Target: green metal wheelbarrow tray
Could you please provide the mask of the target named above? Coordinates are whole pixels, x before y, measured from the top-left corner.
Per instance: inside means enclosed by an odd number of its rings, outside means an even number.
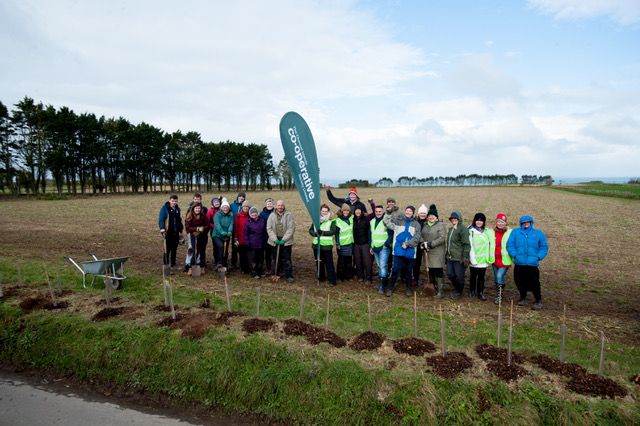
[[[124,263],[128,260],[129,256],[104,259],[98,259],[94,254],[90,254],[93,258],[93,260],[78,262],[67,256],[63,256],[71,263],[82,273],[83,287],[86,288],[86,279],[88,275],[92,276],[91,287],[93,285],[97,277],[105,277],[105,284],[109,283],[113,289],[117,289],[126,278],[124,274]]]

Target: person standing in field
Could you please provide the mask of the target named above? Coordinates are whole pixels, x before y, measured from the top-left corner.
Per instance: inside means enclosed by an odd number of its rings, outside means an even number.
[[[405,207],[404,214],[404,218],[400,218],[391,216],[385,216],[383,220],[386,226],[393,231],[393,265],[391,275],[385,293],[387,297],[391,296],[395,288],[395,284],[399,276],[404,277],[406,294],[408,296],[413,295],[412,280],[413,265],[416,255],[416,249],[421,240],[419,226],[417,222],[414,218],[415,209],[412,205]]]
[[[217,247],[214,242],[213,232],[214,226],[214,218],[217,213],[220,209],[220,197],[213,197],[211,200],[211,207],[207,210],[207,214],[206,214],[209,225],[210,231],[210,236],[212,243],[213,259],[214,265],[217,258],[216,253]]]
[[[416,258],[414,263],[413,272],[413,283],[414,287],[421,285],[420,280],[420,271],[422,264],[423,258],[425,254],[421,243],[418,247],[416,251]],[[419,225],[420,232],[421,232],[427,221],[428,210],[424,202],[418,209],[417,215],[415,218]]]
[[[187,254],[185,259],[184,272],[189,272],[192,262],[191,262],[194,249],[191,238],[187,238]],[[186,224],[186,217],[191,211],[191,210],[196,203],[201,205],[202,201],[202,197],[200,193],[195,193],[192,199],[187,208],[185,219],[185,226]],[[207,211],[206,207],[202,207],[203,213],[206,218]]]
[[[292,247],[296,224],[292,213],[286,209],[285,204],[283,200],[277,200],[275,210],[269,217],[267,223],[268,244],[274,247],[274,256],[278,259],[277,263],[273,263],[274,267],[274,273],[276,270],[280,274],[284,273],[289,283],[293,283],[294,281],[291,257],[292,257]]]
[[[177,249],[180,239],[181,234],[183,230],[183,226],[180,209],[178,205],[178,195],[171,195],[166,203],[162,207],[159,212],[159,223],[160,233],[166,242],[166,250],[164,264],[169,264],[172,268],[176,266]]]
[[[222,198],[220,210],[214,217],[214,228],[212,233],[216,249],[215,253],[219,256],[215,260],[216,264],[216,268],[228,267],[228,255],[229,247],[232,243],[234,216],[226,199]]]
[[[518,305],[523,306],[527,305],[527,293],[531,290],[535,299],[532,309],[537,310],[542,309],[542,305],[541,290],[539,272],[539,262],[545,258],[549,250],[545,234],[540,230],[534,228],[534,222],[532,216],[526,215],[521,217],[519,221],[520,227],[513,230],[507,242],[507,250],[514,263],[514,280],[520,294]]]
[[[347,197],[343,198],[338,198],[333,195],[331,190],[331,186],[327,185],[326,190],[327,196],[330,201],[334,204],[340,208],[346,203],[349,207],[351,211],[351,214],[353,214],[356,207],[360,207],[363,213],[366,214],[367,210],[365,205],[359,198],[357,189],[354,187],[350,187]]]
[[[371,235],[370,234],[370,220],[375,216],[374,212],[375,206],[372,199],[368,199],[373,212],[366,214],[358,207],[354,208],[353,225],[354,251],[355,270],[359,282],[364,282],[367,284],[372,284],[372,256],[370,252]]]
[[[191,259],[191,267],[198,263],[202,268],[201,274],[204,274],[206,265],[206,248],[208,237],[209,225],[201,204],[194,204],[191,210],[187,215],[186,220],[186,227],[187,231],[190,235],[192,247],[194,247],[194,253]],[[191,276],[191,269],[190,267],[187,273]]]
[[[459,212],[453,211],[450,215],[449,220],[451,225],[448,230],[447,237],[447,249],[446,253],[447,265],[447,274],[452,283],[454,290],[451,297],[454,299],[459,299],[464,291],[465,277],[465,270],[469,260],[470,244],[469,239],[468,230],[463,224],[462,217]]]
[[[236,200],[232,203],[230,205],[231,210],[235,218],[241,210],[243,204],[246,199],[246,193],[243,191],[239,191]],[[231,250],[231,269],[237,269],[238,265],[239,250],[237,245],[233,243]]]
[[[494,262],[495,250],[495,237],[492,229],[486,229],[486,215],[483,213],[476,213],[472,223],[469,227],[469,233],[470,251],[469,255],[470,263],[470,284],[469,297],[474,298],[476,297],[482,301],[487,301],[484,292],[486,269]]]
[[[249,219],[246,223],[244,228],[245,238],[248,248],[248,260],[253,278],[257,279],[264,276],[263,270],[264,258],[264,247],[266,243],[266,222],[259,214],[258,209],[253,205],[249,210]]]
[[[337,278],[341,281],[346,281],[353,278],[353,248],[354,244],[353,231],[353,219],[350,206],[346,203],[344,203],[335,220],[337,231],[336,246],[338,259],[337,262]]]
[[[444,269],[446,262],[445,253],[446,230],[444,225],[438,218],[438,212],[435,204],[431,204],[427,213],[427,220],[421,231],[422,247],[425,252],[426,259],[429,269],[429,281],[433,284],[436,293],[435,297],[439,299],[444,298]]]
[[[265,226],[264,231],[265,235],[264,239],[265,243],[264,247],[266,275],[271,275],[272,265],[272,260],[274,256],[273,247],[267,243],[268,237],[266,230],[266,224],[269,217],[274,211],[274,202],[273,198],[269,197],[265,199],[265,204],[260,214],[261,218],[264,220]]]
[[[249,219],[249,211],[250,207],[248,201],[244,200],[240,210],[234,219],[234,245],[238,251],[239,263],[241,273],[249,273],[251,272],[249,264],[248,253],[249,249],[245,237],[245,226]]]
[[[506,274],[509,268],[513,263],[507,249],[507,242],[513,230],[507,226],[507,216],[501,213],[496,216],[494,232],[495,238],[495,261],[492,266],[496,290],[496,297],[494,301],[496,305],[501,303],[503,291],[504,291]]]
[[[392,231],[388,229],[383,220],[384,216],[384,209],[380,204],[374,207],[375,217],[370,220],[370,233],[371,237],[370,254],[373,255],[378,266],[378,279],[379,277],[378,290],[379,295],[384,293],[388,278],[388,260],[390,252],[390,248],[392,243]]]
[[[336,286],[336,275],[332,256],[334,241],[338,233],[335,220],[331,218],[331,213],[328,205],[322,204],[320,210],[320,228],[318,232],[312,222],[308,232],[313,237],[312,244],[312,248],[315,261],[319,263],[319,274],[318,278],[321,282],[327,280],[331,286]],[[318,244],[320,245],[319,258],[318,257]]]

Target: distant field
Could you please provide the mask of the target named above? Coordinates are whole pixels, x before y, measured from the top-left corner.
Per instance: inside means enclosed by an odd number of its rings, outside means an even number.
[[[640,185],[636,184],[616,184],[586,183],[584,184],[555,186],[552,188],[566,191],[591,195],[614,197],[633,199],[640,200]]]

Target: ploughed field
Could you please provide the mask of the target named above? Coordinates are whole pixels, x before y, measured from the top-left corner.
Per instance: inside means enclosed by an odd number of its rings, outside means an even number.
[[[361,200],[371,198],[383,204],[388,196],[396,197],[399,206],[436,203],[441,219],[448,224],[447,218],[452,210],[461,211],[466,226],[475,212],[485,212],[491,224],[497,212],[506,214],[512,227],[523,213],[533,215],[536,227],[546,232],[550,249],[540,268],[544,309],[537,313],[521,307],[516,320],[532,326],[556,323],[566,303],[570,333],[596,339],[602,330],[610,340],[635,345],[640,341],[640,278],[638,271],[637,249],[640,245],[640,235],[633,226],[640,221],[639,201],[576,194],[542,188],[482,188],[392,188],[360,189]],[[0,251],[3,257],[21,259],[26,262],[44,260],[71,268],[63,258],[64,254],[83,261],[91,251],[101,258],[128,255],[127,274],[157,274],[159,283],[162,269],[162,241],[158,234],[157,218],[159,209],[169,194],[147,195],[104,195],[53,201],[8,199],[0,202],[0,212],[6,229],[0,236]],[[297,224],[293,254],[295,283],[252,280],[235,272],[229,275],[229,283],[241,287],[262,287],[264,291],[277,293],[281,288],[296,292],[305,285],[315,286],[315,274],[308,230],[311,222],[297,192],[248,192],[248,200],[261,208],[266,197],[281,198],[294,214]],[[390,299],[378,296],[372,288],[354,281],[340,284],[330,292],[337,303],[366,299],[367,293],[373,297],[378,313],[408,303],[401,290]],[[496,308],[491,302],[494,292],[491,271],[487,275],[487,303],[464,298],[454,303],[445,298],[442,305],[462,306],[469,319],[494,319]],[[206,290],[217,278],[210,273],[196,279],[179,274],[175,276],[176,284]],[[427,284],[418,291],[418,310],[433,310],[437,305],[430,288]],[[506,301],[517,298],[511,270],[507,276]],[[192,194],[179,194],[183,217]],[[179,246],[178,263],[184,261],[185,247]],[[206,204],[216,193],[203,193]],[[346,194],[346,190],[334,189],[334,195]],[[232,201],[236,194],[222,193]],[[208,244],[208,259],[213,255]]]

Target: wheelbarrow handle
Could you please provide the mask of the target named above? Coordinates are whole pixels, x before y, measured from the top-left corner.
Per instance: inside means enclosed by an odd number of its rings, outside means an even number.
[[[76,261],[75,261],[71,258],[67,256],[64,256],[65,260],[66,259],[76,267],[84,276],[84,271]]]

